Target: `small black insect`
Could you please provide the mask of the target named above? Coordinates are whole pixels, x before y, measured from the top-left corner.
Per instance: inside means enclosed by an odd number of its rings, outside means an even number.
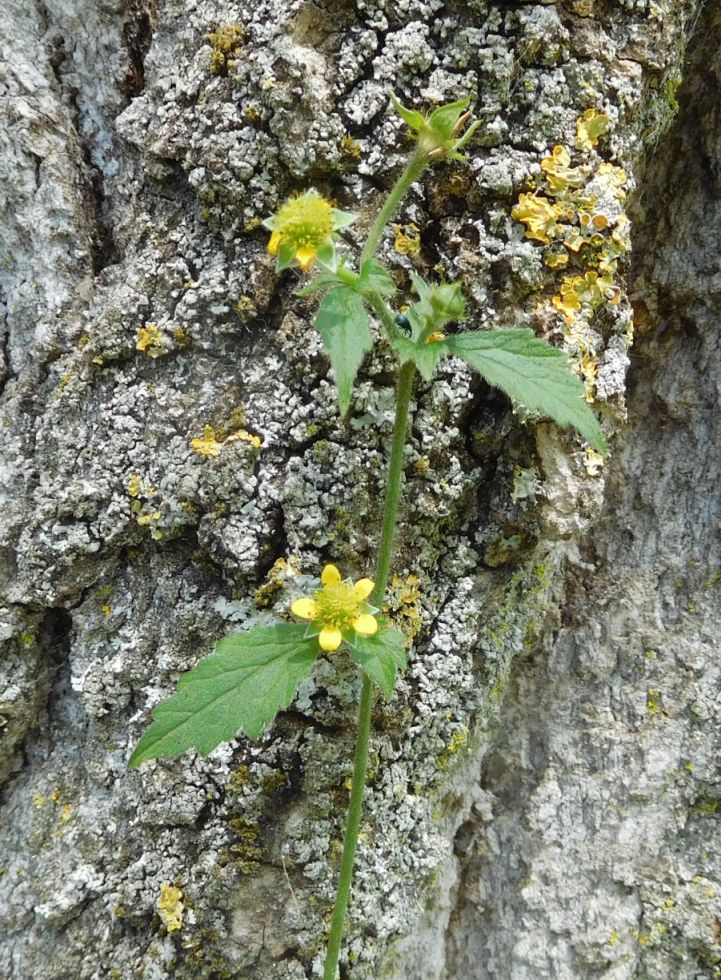
[[[410,335],[412,331],[412,328],[408,317],[402,314],[398,314],[395,318],[395,323],[406,335]]]

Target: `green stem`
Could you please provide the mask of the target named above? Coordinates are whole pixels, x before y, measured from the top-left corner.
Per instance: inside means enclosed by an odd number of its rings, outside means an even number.
[[[386,487],[384,513],[372,601],[375,606],[382,607],[389,575],[399,499],[403,475],[403,458],[408,424],[409,410],[415,373],[415,364],[409,360],[402,367],[399,374],[396,393],[396,408],[392,441],[391,456]]]
[[[372,706],[373,699],[372,685],[367,675],[363,673],[363,679],[358,721],[358,725],[351,793],[341,866],[324,968],[323,980],[335,980],[345,924],[345,917],[349,899],[358,837],[362,813],[362,809],[367,770]]]
[[[362,812],[362,806],[366,780],[373,694],[370,679],[364,673],[360,703],[351,795],[339,879],[328,944],[323,980],[335,980],[352,880],[354,863]],[[415,368],[414,362],[407,362],[401,369],[397,383],[396,408],[382,528],[372,603],[382,608],[389,575],[400,492],[403,476],[403,460]]]
[[[426,151],[418,147],[406,166],[390,193],[371,228],[361,256],[360,267],[365,262],[373,258],[377,250],[384,231],[387,224],[410,187],[420,177],[428,162],[428,155]]]

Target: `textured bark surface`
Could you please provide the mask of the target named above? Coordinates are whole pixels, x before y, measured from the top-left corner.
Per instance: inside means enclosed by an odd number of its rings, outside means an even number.
[[[348,788],[358,680],[340,657],[320,661],[296,700],[256,746],[241,738],[211,754],[126,770],[126,760],[153,707],[223,633],[283,614],[329,558],[355,576],[372,569],[392,404],[392,363],[381,350],[365,362],[350,419],[341,422],[308,304],[293,296],[295,274],[277,278],[257,223],[291,192],[311,184],[368,218],[409,147],[399,121],[385,114],[387,86],[425,106],[472,92],[483,124],[467,167],[441,166],[414,191],[383,247],[403,296],[412,270],[462,279],[474,326],[527,323],[570,352],[616,446],[602,473],[572,438],[519,415],[455,361],[418,389],[391,613],[415,635],[410,667],[393,701],[376,705],[368,802],[343,977],[365,979],[715,977],[721,961],[717,646],[721,572],[716,484],[721,155],[718,127],[721,21],[698,0],[571,0],[558,4],[428,0],[233,4],[212,0],[10,0],[0,12],[0,260],[2,469],[0,473],[0,779],[0,974],[13,978],[178,977],[301,978],[319,976]],[[602,209],[620,235],[624,202],[602,166],[611,162],[634,176],[635,266],[622,253],[612,299],[565,323],[553,301],[566,275],[585,275],[586,246],[561,270],[510,215],[520,196],[546,180],[539,164],[556,144],[570,148],[581,184],[575,206]],[[590,106],[606,112],[611,126],[597,147],[575,145],[577,121]],[[637,317],[629,396],[623,397],[632,315],[624,275]]]

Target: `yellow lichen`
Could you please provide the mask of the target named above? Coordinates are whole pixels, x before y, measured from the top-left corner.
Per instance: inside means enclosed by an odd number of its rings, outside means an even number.
[[[161,919],[165,926],[168,933],[181,929],[184,909],[182,890],[166,882],[162,882],[160,890],[160,896],[158,902],[158,911]]]
[[[127,491],[130,497],[137,498],[141,492],[142,486],[140,478],[137,474],[132,474],[129,479],[127,487]]]
[[[550,192],[555,195],[559,195],[571,188],[580,188],[587,179],[588,167],[570,167],[570,154],[566,147],[558,145],[553,148],[552,154],[541,161],[541,167],[545,174]]]
[[[404,577],[394,574],[392,579],[386,591],[386,600],[384,606],[384,612],[401,631],[405,638],[408,647],[423,626],[422,613],[420,580],[418,576],[412,574]]]
[[[235,302],[234,307],[244,321],[247,321],[253,318],[257,315],[257,309],[251,297],[247,295],[243,295]]]
[[[260,122],[262,115],[260,109],[257,105],[251,104],[243,107],[243,116],[248,122],[254,125]]]
[[[229,425],[240,424],[240,419],[245,417],[242,408],[232,414],[228,424],[222,425],[215,429],[207,423],[204,427],[204,434],[202,438],[195,438],[190,441],[191,450],[202,457],[218,457],[223,446],[236,441],[246,442],[256,450],[263,444],[260,436],[248,432],[244,429],[240,428],[235,431],[229,431]]]
[[[155,511],[150,513],[137,516],[136,521],[139,526],[147,526],[152,524],[152,523],[161,519],[162,515],[160,511]]]
[[[564,231],[560,223],[560,219],[565,216],[567,209],[562,203],[553,202],[543,196],[528,193],[519,195],[519,201],[512,211],[512,218],[526,225],[526,237],[546,244],[550,243],[552,238],[558,237]]]
[[[195,438],[191,440],[190,445],[192,450],[198,455],[204,458],[213,457],[219,457],[221,450],[221,443],[217,441],[213,427],[207,423],[204,427],[204,434],[202,438]]]
[[[595,270],[590,270],[583,275],[565,277],[561,285],[559,294],[553,297],[552,302],[555,308],[563,313],[567,322],[572,322],[575,314],[583,309],[590,313],[607,301],[612,303],[618,302],[619,296],[614,286],[612,277],[608,272],[601,275]]]
[[[585,452],[584,457],[584,465],[588,475],[594,477],[599,476],[604,464],[604,460],[602,455],[589,447]]]
[[[547,251],[544,257],[544,261],[551,269],[562,268],[568,265],[569,257],[567,252],[553,249]]]
[[[399,225],[395,224],[391,227],[395,235],[394,248],[398,254],[416,256],[420,251],[421,247],[420,230],[413,222],[405,225]]]
[[[592,108],[585,112],[581,118],[577,120],[576,129],[576,145],[577,149],[588,152],[597,146],[600,139],[610,129],[610,119],[605,113],[601,113]]]
[[[169,352],[164,345],[164,334],[157,324],[148,322],[145,326],[138,328],[137,332],[136,349],[155,359]]]
[[[257,608],[268,608],[272,606],[278,594],[287,580],[296,577],[300,574],[300,559],[296,556],[291,556],[288,560],[282,557],[277,559],[266,576],[267,582],[257,589],[254,598]]]

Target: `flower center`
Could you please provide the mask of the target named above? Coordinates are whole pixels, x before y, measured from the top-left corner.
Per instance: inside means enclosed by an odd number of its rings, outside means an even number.
[[[335,586],[326,586],[321,590],[315,593],[313,597],[317,607],[317,621],[340,628],[346,627],[356,617],[359,605],[352,584],[343,582]]]
[[[309,247],[315,250],[328,238],[333,229],[333,209],[330,203],[315,192],[308,192],[291,199],[284,204],[276,215],[275,228],[283,237],[298,248]]]

